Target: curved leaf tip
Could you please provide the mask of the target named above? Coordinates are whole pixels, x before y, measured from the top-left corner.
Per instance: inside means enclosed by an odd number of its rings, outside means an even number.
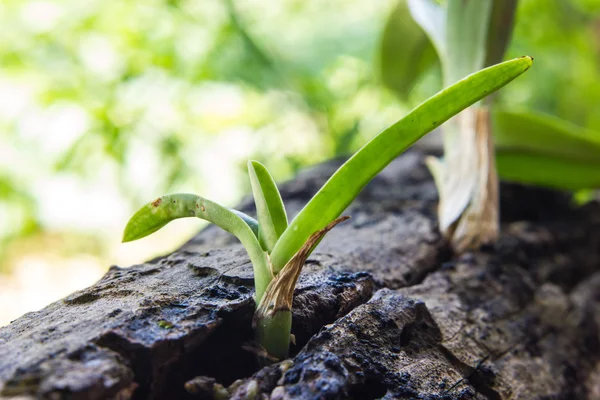
[[[530,62],[529,63],[528,67],[530,67],[533,63],[534,58],[532,56],[524,55],[526,56],[522,56],[521,58],[526,59]]]
[[[153,233],[165,226],[170,220],[156,216],[156,211],[163,202],[163,198],[159,198],[145,205],[132,216],[125,227],[122,239],[122,243],[124,243],[140,239]]]
[[[287,228],[288,224],[286,212],[278,189],[274,180],[264,165],[257,161],[250,160],[247,164],[251,184],[256,207],[259,225],[259,241],[264,250],[270,252],[273,248],[279,238]]]

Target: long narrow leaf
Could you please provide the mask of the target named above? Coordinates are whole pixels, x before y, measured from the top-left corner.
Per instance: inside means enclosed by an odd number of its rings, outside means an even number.
[[[275,183],[265,166],[256,161],[248,161],[248,168],[250,179],[256,206],[259,225],[259,240],[264,250],[270,252],[273,248],[278,239],[288,226],[287,216],[282,199]]]
[[[488,28],[486,50],[486,55],[485,66],[492,65],[502,61],[507,47],[510,41],[513,28],[514,18],[518,0],[493,0],[493,3]]]
[[[446,39],[447,52],[444,64],[444,81],[446,85],[452,84],[464,76],[479,70],[484,67],[486,55],[486,43],[488,24],[490,18],[492,6],[492,0],[448,0],[447,8]]]
[[[540,114],[511,112],[498,110],[492,113],[493,128],[495,136],[498,171],[502,179],[517,182],[570,190],[600,188],[600,133],[582,128],[568,122],[552,116]]]
[[[383,131],[374,138],[338,169],[296,217],[280,238],[271,255],[274,272],[278,272],[302,246],[311,234],[323,228],[342,213],[368,182],[397,156],[423,136],[462,110],[505,85],[526,71],[532,64],[531,57],[521,57],[483,70],[469,76],[435,95],[420,105],[399,121]]]
[[[429,39],[421,28],[414,20],[408,11],[407,0],[398,0],[397,6],[391,12],[386,23],[381,39],[379,57],[381,78],[384,84],[402,97],[406,97],[420,77],[428,70],[439,63],[436,52]]]
[[[257,224],[252,218],[238,211],[232,211],[213,202],[193,194],[174,194],[161,197],[152,202],[145,205],[131,217],[124,231],[123,242],[127,242],[139,239],[149,235],[176,219],[188,217],[197,217],[213,223],[226,231],[231,233],[237,237],[246,249],[254,267],[257,303],[261,300],[263,294],[271,279],[271,273],[267,263],[266,256],[261,247],[254,231]]]
[[[498,110],[492,112],[492,121],[497,151],[508,151],[574,160],[581,163],[585,162],[600,164],[600,133],[582,128],[553,116],[534,113],[523,113]]]
[[[233,213],[243,220],[251,229],[254,234],[256,238],[259,238],[259,225],[258,221],[246,214],[240,211],[234,209],[228,208],[227,209],[227,210]]]
[[[446,34],[446,10],[441,6],[432,0],[408,0],[408,4],[410,12],[413,18],[421,27],[427,35],[436,49],[439,57],[444,64],[448,49],[446,45],[447,41]]]
[[[515,151],[497,151],[496,156],[498,172],[503,180],[527,184],[537,185],[566,190],[574,190],[600,188],[600,163],[594,164],[549,156],[514,152]]]

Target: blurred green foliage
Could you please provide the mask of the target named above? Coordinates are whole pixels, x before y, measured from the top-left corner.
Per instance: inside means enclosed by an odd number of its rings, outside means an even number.
[[[377,45],[380,27],[388,12],[387,2],[305,1],[245,1],[207,0],[197,1],[155,0],[147,1],[7,0],[0,3],[0,177],[0,258],[9,241],[29,234],[52,231],[82,231],[106,237],[106,229],[81,221],[62,226],[51,214],[59,207],[70,208],[69,203],[48,205],[47,194],[63,189],[55,180],[77,180],[81,192],[96,186],[117,192],[119,201],[128,203],[120,221],[144,200],[160,193],[182,189],[203,193],[217,185],[236,188],[210,195],[231,203],[230,194],[249,190],[246,178],[232,179],[231,163],[243,166],[248,156],[263,160],[278,180],[289,177],[300,167],[349,151],[360,143],[359,132],[375,133],[390,120],[407,111],[394,101],[393,95],[380,89],[370,61]],[[102,211],[95,205],[89,207],[89,214]]]
[[[477,70],[501,61],[512,36],[515,16],[519,4],[531,5],[512,0],[445,1],[423,0],[398,0],[396,9],[391,13],[383,34],[381,54],[381,71],[384,84],[404,98],[410,91],[410,84],[425,75],[441,68],[446,86]],[[497,96],[491,96],[486,103],[493,111],[493,131],[498,172],[500,178],[521,183],[545,186],[568,190],[587,190],[600,187],[600,130],[586,129],[545,112],[535,111],[535,107],[521,107],[519,99],[510,94],[510,89],[505,94],[505,102],[509,110],[498,112],[493,101]],[[456,151],[460,160],[463,156],[457,130],[451,125],[446,125],[443,134],[445,156],[451,157]],[[551,1],[548,8],[550,15],[556,17],[565,13],[580,24],[584,19],[582,13],[573,13],[577,4],[560,3],[556,8]],[[588,113],[593,119],[596,115],[594,99]],[[430,48],[435,48],[437,58],[428,56]],[[402,81],[396,77],[396,71],[403,71]],[[577,51],[591,52],[591,49],[581,48]],[[519,107],[524,109],[520,112],[515,112]]]
[[[90,224],[63,226],[52,220],[43,194],[53,193],[63,186],[47,184],[65,178],[80,182],[84,192],[92,184],[110,188],[127,209],[113,212],[124,217],[148,198],[164,192],[179,191],[205,193],[217,184],[236,186],[235,195],[250,190],[242,171],[249,156],[263,161],[278,180],[288,178],[299,168],[355,149],[442,85],[431,47],[424,46],[421,60],[408,60],[390,51],[389,58],[405,61],[401,70],[380,74],[388,59],[380,57],[382,46],[394,47],[380,38],[397,3],[384,0],[279,0],[86,0],[3,0],[0,4],[0,259],[11,240],[51,231],[83,232],[104,239],[108,232]],[[530,109],[558,116],[584,128],[600,130],[600,0],[521,0],[516,17],[516,27],[506,59],[530,53],[536,60],[535,73],[508,86],[500,95],[500,104],[510,100],[511,108]],[[230,168],[232,163],[239,167],[239,177],[229,182],[215,182],[216,171]],[[409,95],[399,98],[381,82],[410,89]],[[417,68],[427,68],[427,74],[413,80]],[[397,10],[394,18],[408,18]],[[238,173],[227,170],[222,177]]]
[[[600,131],[600,62],[600,0],[564,0],[560,1],[522,0],[519,5],[515,29],[507,57],[519,55],[528,52],[535,55],[536,65],[536,72],[527,83],[529,90],[520,82],[520,88],[515,88],[515,92],[521,93],[520,103],[521,107],[554,115],[586,128]]]

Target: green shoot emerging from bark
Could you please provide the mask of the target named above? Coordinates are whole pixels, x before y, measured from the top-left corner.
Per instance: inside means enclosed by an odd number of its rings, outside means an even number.
[[[430,98],[400,120],[377,135],[335,172],[319,191],[289,224],[280,194],[271,176],[263,165],[255,161],[248,162],[249,174],[256,205],[258,221],[238,211],[228,209],[197,195],[189,194],[175,194],[161,197],[141,208],[131,219],[125,229],[123,242],[132,241],[153,233],[174,219],[188,217],[197,217],[213,223],[236,236],[246,249],[254,268],[256,310],[254,324],[257,339],[270,358],[281,359],[286,358],[290,342],[292,298],[295,286],[305,261],[326,233],[347,218],[340,215],[370,180],[396,157],[423,136],[465,108],[499,89],[527,70],[532,64],[531,57],[523,57],[485,69],[467,77]]]

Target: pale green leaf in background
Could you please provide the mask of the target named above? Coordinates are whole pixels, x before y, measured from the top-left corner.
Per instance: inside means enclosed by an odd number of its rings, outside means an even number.
[[[492,0],[448,0],[447,9],[446,32],[446,54],[443,64],[445,85],[452,84],[465,76],[481,69],[484,65],[486,57],[486,42],[488,25],[492,6]]]
[[[399,0],[387,19],[381,39],[379,58],[381,78],[384,84],[404,98],[409,94],[413,87],[426,72],[438,63],[437,55],[435,50],[427,36],[411,16],[407,4],[407,0]]]
[[[600,187],[600,133],[582,128],[555,117],[543,114],[510,112],[496,109],[492,114],[492,122],[495,135],[497,163],[499,176],[505,180],[569,190],[596,188]]]
[[[494,130],[496,147],[498,151],[504,151],[517,150],[523,153],[544,155],[550,157],[600,164],[600,132],[585,129],[553,116],[530,112],[514,112],[502,110],[494,110],[492,114],[492,122]]]
[[[415,21],[420,25],[427,35],[436,49],[439,57],[443,63],[446,57],[448,50],[447,46],[446,25],[446,9],[432,0],[408,0],[408,4],[410,12]]]
[[[580,162],[542,155],[515,152],[511,151],[505,152],[501,151],[496,154],[498,173],[502,180],[566,190],[576,190],[600,187],[600,164],[592,164],[585,162]]]

